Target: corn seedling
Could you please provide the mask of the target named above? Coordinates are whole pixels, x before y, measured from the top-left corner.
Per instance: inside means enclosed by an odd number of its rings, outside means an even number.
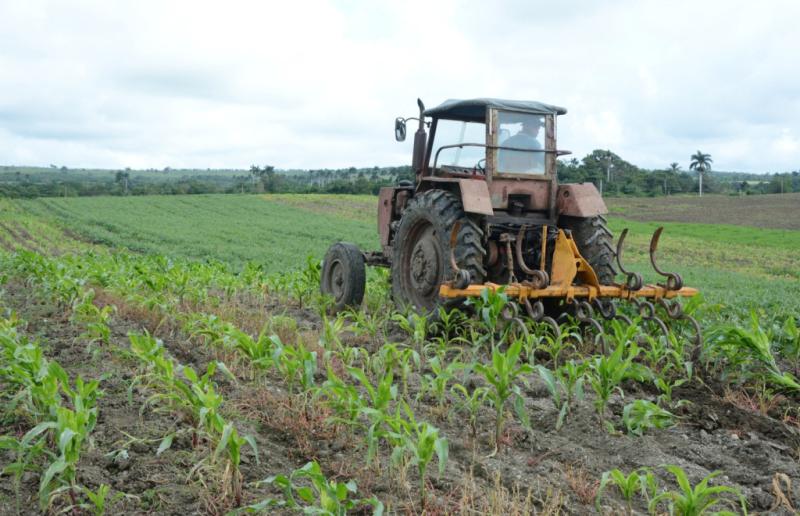
[[[109,484],[101,484],[98,488],[96,492],[82,485],[80,489],[88,500],[77,505],[77,508],[81,509],[95,516],[103,516],[110,505],[112,505],[126,495],[120,492],[116,493],[109,498],[110,488]]]
[[[623,410],[623,421],[629,434],[640,436],[646,431],[652,428],[661,429],[670,427],[674,425],[674,415],[652,402],[645,400],[637,400],[626,405]]]
[[[477,387],[470,392],[465,386],[459,383],[452,386],[450,390],[455,395],[461,398],[461,402],[457,405],[457,411],[466,412],[473,440],[477,435],[477,419],[480,408],[482,407],[490,391],[485,387]]]
[[[244,508],[234,512],[263,513],[272,508],[284,508],[301,511],[305,514],[315,514],[325,516],[343,516],[354,511],[358,511],[368,506],[372,507],[372,516],[382,516],[384,508],[383,504],[374,497],[367,499],[351,499],[357,492],[357,487],[354,481],[340,482],[333,480],[328,480],[322,472],[318,463],[313,461],[292,472],[289,476],[283,475],[272,476],[258,483],[273,485],[281,489],[284,495],[282,500],[270,498]],[[300,484],[300,480],[305,480],[309,485]]]
[[[394,383],[392,373],[388,372],[380,378],[374,387],[362,370],[357,368],[349,368],[348,370],[367,392],[370,402],[361,408],[361,413],[367,416],[370,421],[366,438],[368,447],[367,460],[368,465],[375,456],[378,441],[383,433],[382,425],[389,417],[389,403],[397,398],[397,387]]]
[[[394,418],[388,419],[387,423],[391,429],[386,436],[393,445],[393,450],[391,458],[393,464],[398,465],[403,469],[407,466],[416,466],[420,484],[420,504],[424,509],[426,500],[425,489],[427,468],[435,454],[438,458],[439,474],[443,474],[448,458],[448,442],[444,437],[440,437],[438,429],[427,423],[416,421],[413,413],[406,403],[402,402],[404,416],[398,413]]]
[[[426,393],[430,393],[435,399],[439,408],[444,406],[446,399],[448,385],[455,377],[457,371],[464,369],[465,365],[459,362],[455,361],[443,365],[443,361],[439,356],[429,359],[428,364],[431,369],[431,373],[424,374],[422,378],[423,386],[418,397],[422,397]]]
[[[682,516],[701,516],[707,514],[712,514],[712,509],[722,504],[734,505],[732,500],[721,498],[721,495],[730,494],[737,497],[743,514],[747,514],[746,504],[744,498],[737,489],[726,486],[709,486],[710,481],[722,473],[720,471],[716,471],[703,478],[696,486],[692,487],[685,473],[680,467],[666,464],[665,469],[673,475],[679,486],[679,490],[666,491],[659,494],[652,499],[649,504],[649,511],[655,514],[659,505],[663,503],[667,504],[669,513]],[[723,512],[713,512],[713,514],[727,514]]]
[[[751,358],[759,362],[765,369],[766,377],[779,387],[794,391],[800,391],[800,384],[794,376],[787,372],[781,372],[773,355],[771,341],[773,337],[760,326],[757,314],[753,311],[750,318],[750,330],[732,325],[724,325],[714,330],[712,334],[717,340],[716,344],[723,349],[728,357],[733,357],[737,361],[741,361],[744,350]]]
[[[555,407],[558,411],[558,415],[555,428],[559,430],[562,426],[566,416],[569,412],[574,398],[583,399],[583,385],[585,377],[585,366],[577,364],[572,360],[560,368],[552,371],[541,365],[535,367],[544,381],[553,400]]]
[[[619,341],[614,351],[610,355],[596,356],[589,363],[589,382],[596,395],[595,405],[599,418],[604,422],[607,405],[612,393],[617,392],[622,396],[625,396],[620,385],[622,381],[629,378],[642,379],[641,374],[633,361],[639,353],[639,349],[634,342],[628,342],[629,348],[626,355],[626,341]]]
[[[527,416],[522,405],[522,397],[517,382],[523,374],[529,373],[533,370],[531,366],[520,361],[520,354],[522,346],[522,340],[515,340],[504,353],[497,348],[492,351],[492,361],[488,364],[476,363],[473,370],[482,375],[491,387],[488,396],[496,411],[495,428],[495,452],[497,451],[505,417],[506,402],[511,396],[515,396],[515,407],[518,416],[525,423]]]
[[[428,316],[411,311],[408,315],[396,314],[392,316],[391,320],[397,323],[400,328],[409,335],[414,346],[419,350],[421,350],[429,334],[430,329],[430,322]]]
[[[595,506],[599,514],[603,512],[600,505],[601,498],[609,484],[615,486],[626,503],[627,514],[632,515],[633,511],[632,504],[634,496],[639,493],[648,500],[653,499],[656,495],[657,487],[657,481],[652,471],[648,468],[640,468],[626,475],[619,469],[604,472],[601,477],[600,483],[595,501]]]
[[[85,327],[85,331],[79,338],[85,339],[90,346],[95,342],[100,342],[107,345],[110,342],[111,332],[109,325],[110,320],[115,311],[114,305],[109,305],[99,308],[94,304],[95,292],[93,289],[89,289],[84,292],[82,297],[74,303],[72,321]]]

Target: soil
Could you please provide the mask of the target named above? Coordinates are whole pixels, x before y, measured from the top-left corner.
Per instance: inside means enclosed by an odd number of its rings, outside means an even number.
[[[182,333],[175,324],[154,325],[134,309],[121,304],[113,320],[111,344],[88,348],[61,308],[36,300],[22,284],[6,284],[3,303],[29,322],[25,333],[38,339],[49,359],[57,360],[73,377],[100,378],[104,396],[98,401],[99,420],[78,467],[78,483],[94,490],[103,482],[124,495],[112,508],[118,514],[220,514],[234,506],[219,490],[220,470],[208,464],[209,448],[202,442],[194,446],[185,424],[175,413],[145,402],[152,393],[140,385],[129,389],[140,370],[135,358],[128,356],[128,333],[151,327],[177,361],[204,370],[209,361],[222,359],[239,379],[235,383],[218,374],[216,380],[225,399],[225,417],[236,422],[240,435],[252,435],[257,441],[260,461],[247,447],[243,451],[244,503],[253,503],[280,494],[272,488],[254,483],[271,475],[286,474],[316,459],[328,477],[341,481],[356,479],[360,496],[378,496],[390,513],[419,514],[417,479],[412,467],[404,480],[389,472],[389,450],[381,449],[377,464],[366,467],[362,433],[328,423],[325,408],[304,397],[288,393],[285,386],[272,374],[256,375],[235,356],[223,355]],[[772,485],[776,474],[786,475],[795,487],[800,486],[800,427],[754,412],[725,400],[719,384],[695,382],[676,393],[674,398],[689,400],[676,426],[637,437],[607,432],[598,421],[590,396],[575,407],[561,430],[555,431],[556,412],[543,383],[534,375],[523,391],[533,430],[529,433],[509,418],[501,449],[492,457],[493,412],[487,409],[480,413],[477,440],[455,410],[440,410],[433,400],[421,400],[414,408],[418,418],[436,425],[449,440],[450,457],[444,474],[439,478],[432,463],[427,513],[528,513],[534,510],[546,513],[594,514],[594,495],[602,472],[617,468],[627,472],[645,465],[654,468],[662,486],[676,486],[661,464],[681,465],[694,483],[717,469],[725,472],[714,483],[739,487],[753,513],[793,514],[787,506],[779,507]],[[285,314],[297,321],[297,335],[310,346],[315,345],[321,321],[312,311],[278,304],[265,305],[242,303],[236,309],[253,319]],[[635,398],[654,399],[656,394],[633,382],[625,385],[626,398],[614,397],[610,406],[616,428],[621,428],[622,405]],[[38,475],[25,475],[19,493],[21,513],[37,513]],[[16,514],[14,488],[8,476],[0,484],[0,514]],[[604,514],[619,514],[624,504],[612,488],[602,500]],[[345,333],[344,341],[374,351],[382,341]],[[156,455],[162,437],[181,428],[185,430],[164,453]],[[800,496],[784,491],[793,507],[800,507]],[[417,393],[419,377],[410,378],[411,397]],[[640,498],[633,508],[646,513],[646,506]],[[17,427],[7,426],[0,433],[21,432]],[[466,379],[477,384],[477,376]],[[9,455],[0,453],[3,463]]]
[[[714,224],[728,224],[764,228],[800,230],[800,218],[796,216],[800,207],[800,193],[739,196],[707,195],[700,197],[675,196],[650,198],[632,197],[606,198],[611,215],[639,221],[680,222]]]

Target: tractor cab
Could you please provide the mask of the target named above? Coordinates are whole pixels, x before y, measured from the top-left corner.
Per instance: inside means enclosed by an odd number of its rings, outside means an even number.
[[[566,113],[566,109],[538,102],[482,98],[469,100],[448,100],[436,107],[426,110],[420,101],[420,128],[415,136],[413,165],[419,190],[423,191],[432,187],[441,188],[444,183],[458,183],[462,191],[466,190],[472,193],[465,196],[476,200],[465,199],[467,211],[489,215],[533,216],[539,218],[555,218],[555,194],[558,187],[556,173],[556,157],[569,152],[556,149],[556,116]],[[464,180],[480,180],[483,184],[464,183]],[[395,134],[404,138],[405,126]],[[405,123],[405,119],[397,119],[395,127]],[[427,124],[430,128],[430,137],[424,132]]]

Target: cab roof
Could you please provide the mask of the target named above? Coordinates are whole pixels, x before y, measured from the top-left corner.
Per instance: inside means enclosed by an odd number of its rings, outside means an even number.
[[[438,106],[424,111],[424,115],[438,118],[463,121],[485,122],[486,109],[490,107],[505,110],[542,115],[562,115],[568,113],[565,108],[534,101],[509,100],[492,98],[478,98],[469,100],[449,99]]]

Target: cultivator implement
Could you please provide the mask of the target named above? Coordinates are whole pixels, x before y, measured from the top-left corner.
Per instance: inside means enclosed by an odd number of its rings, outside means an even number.
[[[658,314],[657,308],[662,308],[668,319],[688,321],[694,328],[695,353],[699,350],[702,338],[699,325],[695,319],[685,313],[677,298],[695,296],[698,289],[683,286],[681,275],[660,269],[656,260],[656,252],[663,228],[659,227],[651,238],[649,253],[653,270],[665,279],[662,283],[645,284],[641,275],[627,270],[622,263],[623,246],[628,230],[624,230],[619,238],[616,250],[617,265],[625,278],[624,283],[601,284],[595,271],[581,253],[568,230],[559,229],[552,252],[548,252],[547,226],[542,227],[540,262],[535,270],[525,263],[523,246],[527,227],[523,226],[516,235],[508,233],[501,235],[500,242],[505,245],[505,255],[509,271],[521,270],[526,277],[519,281],[512,272],[509,283],[503,285],[495,283],[470,284],[468,272],[459,268],[451,252],[450,261],[456,278],[441,285],[438,293],[445,299],[479,297],[485,289],[492,291],[502,290],[511,302],[506,316],[507,320],[515,319],[521,306],[532,321],[548,323],[558,334],[559,326],[556,320],[546,315],[545,302],[549,300],[562,300],[573,308],[572,312],[577,320],[590,326],[602,333],[602,326],[595,314],[605,319],[619,319],[629,324],[631,320],[625,315],[618,312],[613,300],[622,300],[632,303],[643,320],[653,322],[666,336],[669,332],[668,326]],[[455,237],[459,228],[455,226],[451,238]],[[551,256],[548,274],[546,259]]]

